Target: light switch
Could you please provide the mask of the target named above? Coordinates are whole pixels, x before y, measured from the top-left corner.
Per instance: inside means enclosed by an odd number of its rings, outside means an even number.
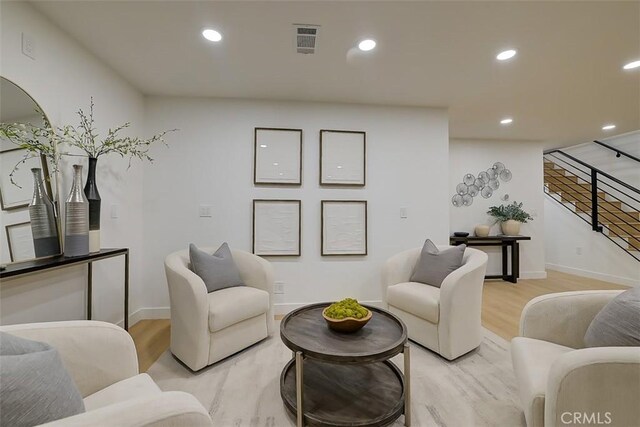
[[[111,218],[113,219],[117,219],[119,216],[119,207],[117,204],[113,204],[112,206],[111,204]]]
[[[200,205],[199,208],[199,216],[202,217],[212,217],[212,206],[210,205]]]
[[[400,210],[400,218],[404,218],[403,219],[408,217],[408,211],[406,207],[401,207]]]

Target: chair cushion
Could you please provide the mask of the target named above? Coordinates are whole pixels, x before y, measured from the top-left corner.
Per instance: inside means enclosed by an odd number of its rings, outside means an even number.
[[[585,345],[589,347],[616,346],[640,346],[640,287],[636,287],[623,292],[607,303],[593,319],[586,332],[584,339]]]
[[[268,312],[270,303],[269,298],[269,293],[265,291],[248,286],[242,286],[219,290],[208,294],[209,310],[209,328],[211,332],[215,332],[237,323]]]
[[[85,397],[84,404],[87,411],[91,411],[116,403],[124,402],[136,398],[149,396],[162,393],[160,389],[150,376],[145,373],[137,375],[113,384],[95,393]]]
[[[393,285],[387,288],[387,300],[388,304],[432,323],[437,324],[439,320],[439,311],[440,289],[432,286],[425,286],[424,284],[415,282],[406,282]]]
[[[519,393],[528,426],[542,426],[544,422],[544,399],[546,392],[549,372],[553,363],[563,354],[575,350],[572,348],[536,339],[521,337],[516,337],[511,342],[511,352],[513,365],[517,381]]]
[[[192,271],[200,277],[204,282],[208,292],[213,292],[221,289],[238,286],[244,286],[238,269],[234,261],[228,244],[225,241],[212,255],[199,249],[193,244],[189,244],[189,254]]]
[[[48,344],[19,337],[0,331],[0,425],[21,427],[38,425],[83,413],[85,409],[80,392],[65,367],[57,350]]]
[[[462,266],[464,253],[466,246],[464,244],[440,251],[437,247],[431,240],[427,239],[424,244],[419,258],[413,271],[410,281],[422,283],[439,288],[444,280],[449,274]]]

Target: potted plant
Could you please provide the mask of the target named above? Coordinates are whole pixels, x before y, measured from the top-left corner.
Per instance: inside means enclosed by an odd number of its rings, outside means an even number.
[[[526,223],[534,218],[531,215],[522,209],[523,203],[519,203],[515,201],[511,204],[490,207],[486,213],[495,218],[495,222],[500,222],[502,231],[504,235],[518,235],[520,231],[520,227],[522,223]]]

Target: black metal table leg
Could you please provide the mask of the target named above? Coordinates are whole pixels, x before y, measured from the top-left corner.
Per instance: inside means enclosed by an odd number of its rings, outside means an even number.
[[[501,246],[502,252],[502,275],[503,280],[508,280],[508,253],[507,246],[508,246],[506,242],[503,242]]]
[[[87,291],[87,320],[92,320],[92,266],[92,262],[88,262]]]
[[[129,318],[128,320],[129,314],[129,250],[125,254],[125,278],[124,287],[124,329],[128,331],[129,323]]]
[[[517,283],[519,276],[519,243],[515,240],[512,245],[512,271],[513,283]]]

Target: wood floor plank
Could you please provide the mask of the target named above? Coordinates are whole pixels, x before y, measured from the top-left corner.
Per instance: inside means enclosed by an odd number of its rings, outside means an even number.
[[[624,286],[597,280],[549,270],[547,279],[525,280],[521,279],[517,284],[501,281],[485,281],[483,295],[482,322],[483,326],[505,339],[510,340],[518,334],[520,316],[523,308],[531,299],[541,295],[559,292],[586,290],[597,290],[628,289]],[[141,320],[130,328],[130,333],[134,340],[138,354],[140,372],[145,372],[170,345],[170,321],[166,319]],[[276,315],[276,320],[280,320],[284,316]]]

